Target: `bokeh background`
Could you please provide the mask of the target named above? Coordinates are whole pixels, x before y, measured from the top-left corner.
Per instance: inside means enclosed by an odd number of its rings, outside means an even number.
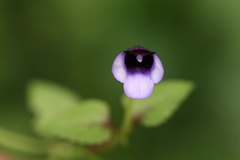
[[[168,122],[157,128],[147,129],[139,125],[130,138],[130,144],[128,148],[118,147],[110,152],[102,155],[105,159],[120,160],[124,159],[131,160],[160,160],[239,160],[240,156],[240,77],[239,73],[240,65],[240,1],[232,0],[202,0],[198,1],[186,0],[123,0],[119,1],[103,0],[45,0],[41,1],[23,0],[0,0],[0,126],[27,135],[35,135],[31,129],[31,122],[32,114],[27,110],[25,94],[28,82],[35,78],[52,81],[63,85],[81,94],[83,98],[101,98],[105,100],[111,105],[112,118],[116,126],[121,122],[122,110],[119,99],[123,91],[122,84],[115,80],[111,73],[111,66],[114,59],[120,52],[136,45],[140,45],[157,52],[165,67],[165,79],[176,78],[194,80],[197,84],[196,90]]]

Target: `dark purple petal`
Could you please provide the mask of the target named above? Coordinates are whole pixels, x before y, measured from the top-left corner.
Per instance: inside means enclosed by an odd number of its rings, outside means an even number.
[[[119,54],[114,61],[112,67],[112,72],[115,78],[119,81],[123,83],[125,80],[127,76],[127,71],[125,65],[125,52],[124,54],[123,52]]]
[[[132,48],[131,48],[126,51],[124,51],[124,53],[129,54],[136,54],[134,55],[142,54],[144,55],[149,54],[154,54],[157,52],[152,52],[147,49],[140,46],[136,46]]]
[[[135,46],[133,47],[128,49],[128,51],[140,50],[144,50],[149,51],[148,49],[141,46]]]
[[[139,73],[133,74],[129,73],[131,74],[128,74],[126,79],[124,83],[124,91],[127,96],[134,99],[143,99],[149,97],[152,93],[154,86],[154,84],[152,80],[150,75],[148,74],[143,74]]]
[[[149,72],[151,69],[154,62],[154,59],[152,55],[144,55],[144,56],[140,54],[136,55],[130,54],[126,54],[125,57],[125,65],[128,72],[133,73],[140,73],[138,72],[145,73],[149,73]]]

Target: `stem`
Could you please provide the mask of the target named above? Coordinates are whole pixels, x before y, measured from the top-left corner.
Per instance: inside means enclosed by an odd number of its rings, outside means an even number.
[[[128,105],[124,107],[124,117],[121,129],[121,132],[122,138],[126,140],[127,137],[130,133],[132,129],[132,109],[133,109],[132,105],[133,99],[129,98]]]
[[[17,151],[29,154],[37,155],[41,155],[45,154],[45,151],[43,143],[41,141],[21,135],[8,131],[2,128],[0,128],[0,145],[5,148],[8,149]]]
[[[128,135],[130,134],[133,126],[133,121],[132,112],[133,108],[132,103],[133,103],[133,99],[128,98],[128,102],[127,103],[124,107],[124,115],[122,124],[120,128],[120,131],[113,127],[112,128],[112,124],[107,124],[108,128],[110,128],[111,129],[113,133],[113,137],[107,142],[101,145],[98,145],[90,147],[90,149],[93,153],[97,153],[105,151],[110,148],[114,146],[115,146],[120,143],[125,144],[126,144]]]
[[[103,159],[94,154],[95,153],[88,152],[89,158],[91,160],[103,160]]]

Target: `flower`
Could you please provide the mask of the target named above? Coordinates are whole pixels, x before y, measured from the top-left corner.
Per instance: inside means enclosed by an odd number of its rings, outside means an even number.
[[[164,70],[162,64],[160,60],[155,54],[157,52],[152,52],[147,49],[140,46],[136,46],[132,48],[131,48],[126,51],[124,51],[117,56],[113,63],[112,68],[112,72],[115,78],[119,81],[123,83],[124,83],[124,91],[127,96],[134,99],[143,99],[148,97],[151,95],[154,88],[154,84],[160,82],[162,79],[164,74]]]

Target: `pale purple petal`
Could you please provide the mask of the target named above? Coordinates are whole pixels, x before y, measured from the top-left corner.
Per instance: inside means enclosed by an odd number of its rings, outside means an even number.
[[[125,52],[124,54],[123,52],[119,54],[114,61],[112,67],[112,72],[115,78],[119,81],[123,83],[125,80],[127,76],[127,71],[126,69],[124,59],[125,61]]]
[[[159,56],[153,55],[154,61],[151,71],[150,70],[152,81],[155,83],[157,83],[162,80],[164,73],[164,69],[162,64],[159,58],[157,57]]]
[[[124,83],[124,90],[126,95],[131,98],[136,99],[141,99],[149,97],[152,93],[154,86],[154,84],[152,80],[150,75],[149,74],[145,74],[137,73],[135,74],[128,74],[126,79]]]

